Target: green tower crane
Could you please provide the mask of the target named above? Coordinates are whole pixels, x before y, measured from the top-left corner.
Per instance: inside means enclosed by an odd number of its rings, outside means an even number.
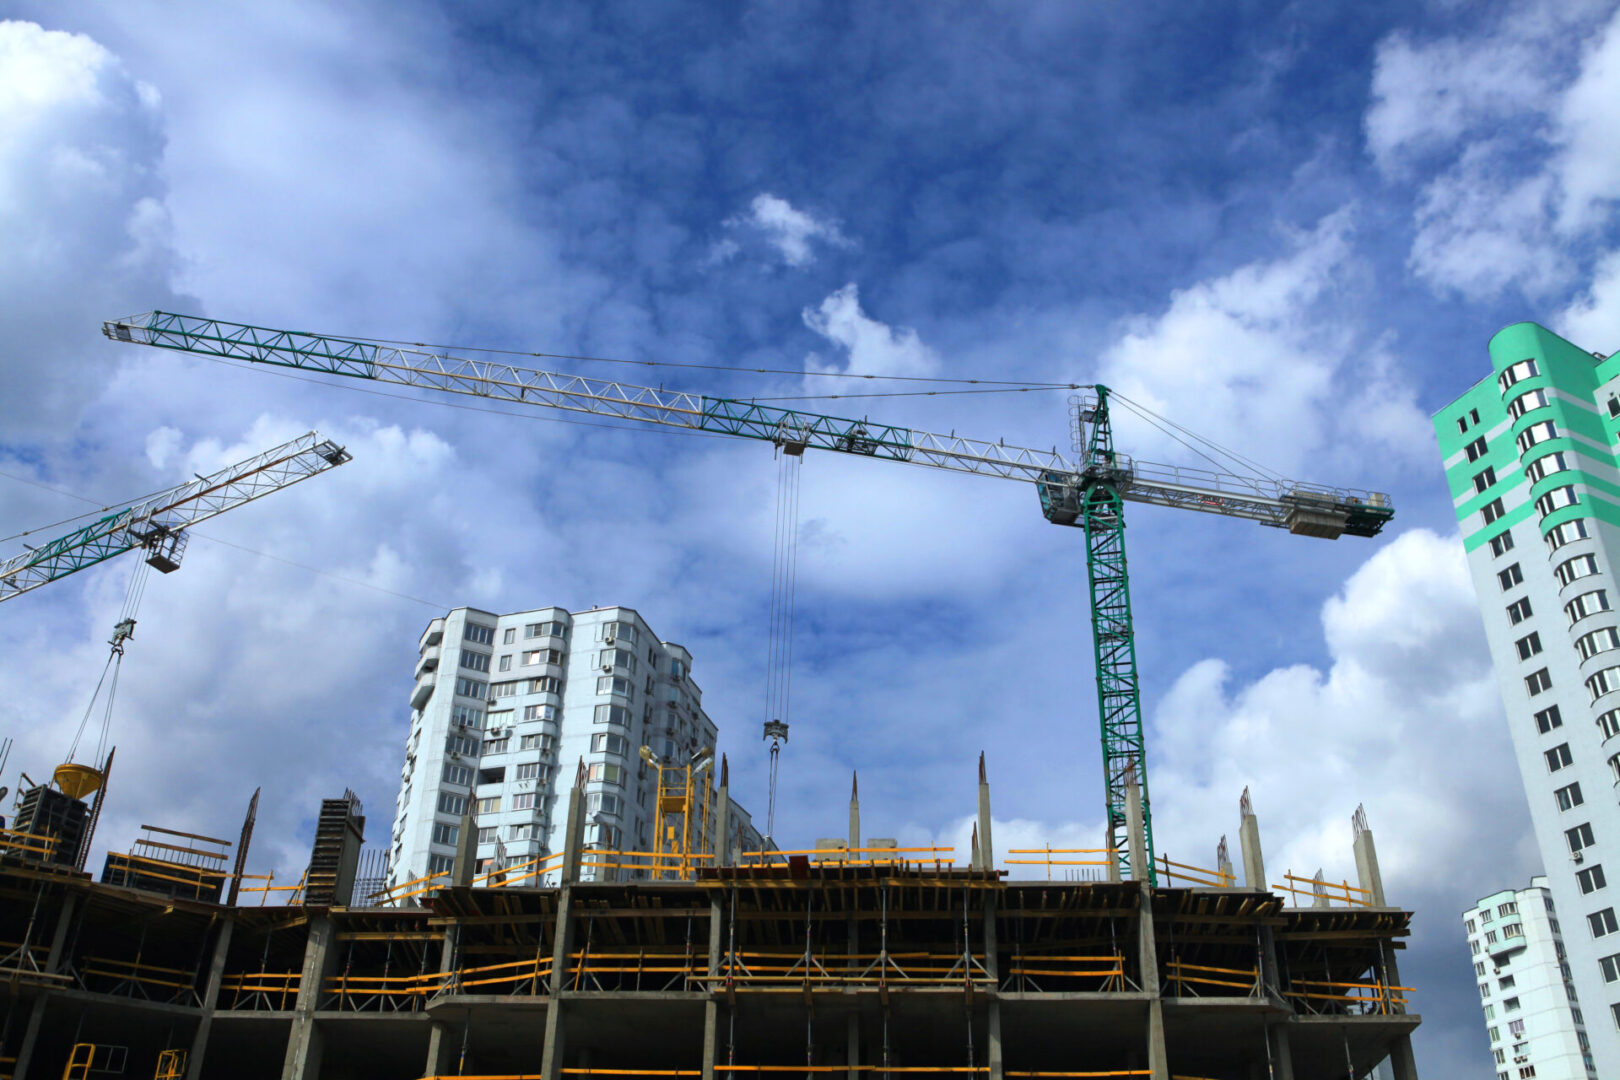
[[[1125,545],[1123,502],[1134,501],[1244,518],[1314,537],[1375,536],[1394,515],[1390,498],[1382,493],[1133,461],[1114,449],[1107,386],[1075,401],[1073,442],[1078,461],[1047,451],[759,404],[460,357],[437,351],[153,311],[104,323],[104,334],[115,341],[548,408],[771,442],[791,455],[811,448],[1033,483],[1048,521],[1085,530],[1110,843],[1122,875],[1154,879],[1150,805]],[[1147,865],[1132,868],[1126,832],[1127,789],[1134,783],[1140,792]]]

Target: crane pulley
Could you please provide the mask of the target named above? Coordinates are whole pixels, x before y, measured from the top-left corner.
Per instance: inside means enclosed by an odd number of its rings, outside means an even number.
[[[1153,879],[1151,823],[1124,536],[1123,502],[1133,501],[1242,518],[1313,537],[1375,536],[1394,515],[1390,498],[1382,493],[1303,483],[1272,476],[1247,475],[1135,461],[1114,449],[1107,386],[1092,387],[1094,396],[1078,402],[1074,418],[1074,461],[1049,451],[760,404],[465,358],[438,351],[153,311],[104,323],[104,335],[116,341],[645,423],[767,441],[796,456],[810,448],[1033,483],[1048,521],[1085,530],[1104,764],[1109,845],[1123,874]],[[1134,780],[1141,793],[1148,866],[1131,868],[1124,812],[1128,785]]]

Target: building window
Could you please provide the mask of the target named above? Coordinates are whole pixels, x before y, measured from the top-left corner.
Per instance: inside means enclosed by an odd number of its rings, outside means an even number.
[[[561,680],[555,676],[543,676],[530,679],[530,693],[547,693],[556,694],[561,692]]]
[[[1572,758],[1568,743],[1565,743],[1544,752],[1545,757],[1549,770],[1555,772],[1572,764]]]
[[[458,678],[456,681],[455,694],[476,699],[483,699],[486,692],[486,684],[480,681],[466,678]]]
[[[637,628],[633,623],[626,621],[599,624],[598,631],[598,640],[610,643],[620,641],[629,644],[635,644],[637,640]]]
[[[1561,714],[1556,704],[1534,714],[1534,719],[1539,733],[1545,734],[1562,725]]]
[[[464,625],[464,639],[471,642],[487,645],[493,644],[494,636],[494,627],[484,626],[469,622]]]
[[[1513,549],[1514,541],[1510,531],[1505,531],[1490,539],[1489,544],[1494,557],[1499,557],[1506,552]]]
[[[1613,627],[1605,627],[1582,636],[1575,642],[1575,646],[1583,661],[1589,660],[1594,656],[1620,647],[1620,631]]]
[[[1512,625],[1516,625],[1532,614],[1532,609],[1529,597],[1524,597],[1507,606],[1506,611]]]
[[[1482,999],[1490,997],[1491,993],[1491,988],[1488,982],[1480,983],[1478,988]]]
[[[1499,989],[1504,990],[1515,988],[1515,978],[1511,975],[1504,975],[1499,980]]]
[[[486,844],[495,843],[498,838],[498,827],[494,826],[487,826],[478,828],[477,841],[480,844]]]
[[[1502,498],[1498,497],[1492,500],[1481,508],[1482,519],[1485,525],[1489,525],[1502,518],[1505,514],[1505,509]]]
[[[1473,935],[1476,931],[1476,924],[1474,920],[1470,918],[1471,919],[1465,919],[1465,930],[1468,935]]]
[[[428,870],[430,875],[437,876],[450,873],[454,865],[454,857],[446,854],[431,854],[428,860]]]
[[[1523,577],[1520,564],[1514,563],[1497,574],[1501,588],[1505,591],[1522,583]]]
[[[555,705],[548,704],[526,705],[523,717],[525,721],[540,721],[555,720],[557,710]]]
[[[586,809],[588,813],[593,814],[601,813],[611,815],[617,815],[621,813],[623,803],[619,796],[607,793],[596,793],[588,796]]]
[[[1620,710],[1609,710],[1597,718],[1596,723],[1605,741],[1620,734]]]
[[[507,752],[510,747],[510,736],[503,736],[496,739],[492,739],[487,742],[485,747],[486,753],[493,755]]]
[[[1485,438],[1481,436],[1467,445],[1465,451],[1468,462],[1472,463],[1476,461],[1486,453],[1487,447],[1487,443]]]
[[[1613,954],[1600,959],[1600,966],[1604,981],[1609,984],[1620,980],[1620,954]],[[1620,1009],[1619,1005],[1612,1008]]]
[[[515,841],[534,839],[537,834],[537,826],[532,821],[509,826],[509,838]]]
[[[435,823],[432,830],[431,839],[433,843],[452,846],[457,843],[459,836],[459,826],[445,823]]]
[[[1550,551],[1555,551],[1566,544],[1577,540],[1589,538],[1589,533],[1585,519],[1577,518],[1555,527],[1546,534],[1544,539],[1548,546]]]
[[[1573,828],[1565,830],[1566,840],[1572,854],[1581,852],[1585,848],[1595,843],[1594,833],[1590,823],[1583,823]]]
[[[525,628],[525,638],[530,639],[542,637],[550,637],[567,638],[567,627],[564,623],[553,621],[533,624],[527,624]]]
[[[1620,925],[1612,908],[1607,908],[1591,914],[1587,916],[1593,938],[1599,938],[1620,931]]]
[[[1517,436],[1516,441],[1521,454],[1528,452],[1530,448],[1539,443],[1557,437],[1558,433],[1556,426],[1552,421],[1542,421],[1531,425]]]
[[[1514,385],[1521,380],[1539,375],[1539,370],[1537,362],[1533,357],[1515,363],[1511,365],[1498,375],[1498,381],[1501,392],[1505,393]]]
[[[465,813],[467,805],[467,797],[449,792],[441,792],[438,797],[437,808],[439,812],[458,817]]]
[[[529,650],[523,654],[523,665],[528,666],[543,664],[561,664],[563,660],[563,654],[560,650],[552,649]]]
[[[536,793],[532,792],[525,792],[515,794],[512,799],[512,809],[516,810],[533,809],[536,802]]]
[[[1520,1004],[1518,997],[1504,999],[1503,1004],[1504,1012],[1511,1012],[1519,1010]]]
[[[609,724],[628,727],[631,722],[632,716],[631,710],[625,706],[602,704],[596,706],[594,712],[594,722],[598,724]]]
[[[621,735],[612,733],[597,733],[592,736],[592,753],[610,753],[620,755],[629,755],[629,742],[627,738]]]
[[[597,679],[597,694],[615,694],[627,697],[633,695],[633,684],[629,679],[621,677],[603,675]]]
[[[1548,669],[1544,668],[1525,678],[1528,693],[1532,696],[1538,695],[1552,686]]]
[[[513,658],[511,654],[508,654],[500,656],[498,670],[502,672],[507,672],[511,670]]]
[[[1595,865],[1577,872],[1578,884],[1583,895],[1606,887],[1606,880],[1601,865]]]
[[[551,736],[537,733],[522,735],[520,742],[520,750],[532,750],[539,749],[543,752],[548,752],[550,748],[550,742]]]
[[[515,639],[516,628],[507,628],[503,631],[502,644],[513,644]]]
[[[1598,573],[1599,569],[1595,556],[1591,554],[1584,554],[1572,558],[1560,564],[1555,569],[1555,574],[1561,586],[1567,586],[1572,582],[1580,578]]]
[[[1479,955],[1480,951],[1480,944],[1477,940],[1470,943],[1472,955]]]
[[[480,749],[480,744],[478,739],[466,735],[452,734],[446,738],[446,752],[454,754],[460,754],[472,756],[478,756]]]
[[[1572,625],[1581,619],[1602,611],[1610,611],[1610,604],[1605,590],[1597,589],[1579,595],[1563,607]]]
[[[1496,475],[1493,467],[1487,466],[1483,471],[1473,477],[1473,482],[1477,493],[1483,493],[1496,482]]]
[[[1571,455],[1559,450],[1537,459],[1526,467],[1525,472],[1532,483],[1538,482],[1550,475],[1569,470],[1574,467]]]
[[[477,811],[480,815],[500,812],[501,808],[501,796],[488,796],[477,800]]]
[[[442,777],[443,782],[463,786],[470,786],[472,777],[472,770],[468,767],[446,762],[443,768]]]
[[[538,777],[540,769],[539,763],[535,762],[527,762],[516,765],[515,779],[520,780],[533,780]]]
[[[452,708],[451,721],[458,727],[476,730],[483,728],[484,714],[482,710],[469,706],[457,705]]]
[[[1518,640],[1515,644],[1521,661],[1527,660],[1543,650],[1537,633],[1533,632],[1525,637]]]
[[[1559,509],[1577,505],[1579,500],[1576,490],[1572,485],[1565,485],[1553,489],[1540,497],[1535,502],[1536,509],[1543,518]]]
[[[1604,695],[1620,688],[1620,665],[1604,669],[1587,678],[1585,683],[1594,702]]]
[[[618,765],[598,762],[591,764],[588,768],[587,779],[592,782],[599,782],[619,786],[623,786],[625,771],[623,767]]]
[[[1485,965],[1483,961],[1477,961],[1474,965],[1477,977],[1483,977],[1485,974]]]
[[[1544,390],[1537,389],[1529,391],[1515,398],[1507,404],[1507,412],[1512,422],[1520,419],[1528,412],[1540,408],[1547,407],[1549,403],[1548,398]]]

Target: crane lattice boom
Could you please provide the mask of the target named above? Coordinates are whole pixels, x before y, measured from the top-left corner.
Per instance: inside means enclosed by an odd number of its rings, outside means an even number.
[[[135,548],[145,548],[154,566],[166,572],[177,567],[186,528],[351,460],[347,451],[313,431],[205,477],[200,477],[146,498],[46,544],[0,563],[0,602],[11,598]]]

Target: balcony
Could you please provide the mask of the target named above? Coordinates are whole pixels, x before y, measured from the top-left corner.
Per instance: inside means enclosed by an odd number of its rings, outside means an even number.
[[[411,707],[415,709],[422,709],[430,699],[434,689],[436,678],[433,672],[424,672],[419,677],[415,688],[410,699]]]
[[[419,641],[419,651],[432,646],[437,646],[441,643],[444,629],[445,620],[441,618],[435,618],[428,624]]]
[[[1487,942],[1486,951],[1493,959],[1503,954],[1526,947],[1527,943],[1521,927],[1516,926],[1511,933],[1499,933],[1499,939],[1495,942]]]
[[[413,676],[419,678],[423,673],[436,671],[440,656],[440,650],[438,646],[427,646],[422,651]]]

